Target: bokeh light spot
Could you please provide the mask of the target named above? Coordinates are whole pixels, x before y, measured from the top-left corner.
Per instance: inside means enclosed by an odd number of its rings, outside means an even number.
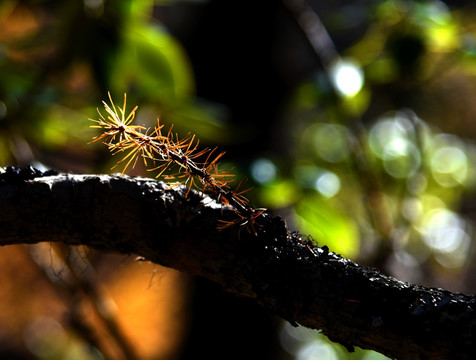
[[[317,178],[315,183],[316,189],[320,193],[324,196],[329,198],[335,196],[339,191],[341,187],[341,183],[339,177],[335,174],[329,171],[325,171]]]
[[[301,348],[298,352],[296,356],[296,360],[313,360],[317,359],[330,360],[338,360],[339,356],[331,345],[326,343],[316,341],[308,343]]]
[[[392,176],[396,178],[406,178],[412,175],[417,170],[420,165],[421,159],[420,153],[414,144],[403,138],[395,138],[386,145],[383,157],[383,164],[386,171]]]
[[[423,210],[423,205],[420,199],[416,197],[409,197],[405,199],[404,200],[402,204],[402,213],[405,219],[412,223],[414,222],[422,216]]]
[[[270,160],[266,158],[257,158],[251,165],[251,175],[255,181],[261,184],[267,184],[271,182],[276,179],[278,171],[274,163]]]
[[[435,151],[431,159],[431,167],[433,176],[440,185],[446,187],[451,187],[464,183],[467,178],[468,172],[468,160],[466,154],[459,148],[452,146],[445,146]]]
[[[467,257],[470,241],[470,237],[467,230],[469,226],[466,221],[457,214],[447,209],[441,208],[429,212],[425,217],[424,223],[423,240],[435,253],[435,257],[443,266],[450,267],[458,267],[462,266]]]
[[[408,143],[409,134],[413,129],[413,125],[407,117],[397,112],[395,115],[384,116],[378,121],[374,125],[371,129],[369,135],[370,147],[377,157],[382,158],[390,143],[395,142],[390,145],[396,150],[403,147],[404,142]]]
[[[331,80],[336,90],[343,96],[347,97],[351,97],[355,95],[360,91],[363,86],[364,82],[364,76],[362,70],[355,62],[348,60],[342,60],[337,62],[332,66],[330,70]]]
[[[327,161],[333,163],[343,161],[348,158],[349,152],[347,137],[348,137],[347,130],[344,126],[335,124],[324,124],[320,123],[309,127],[308,131],[311,135],[312,145],[318,156]]]

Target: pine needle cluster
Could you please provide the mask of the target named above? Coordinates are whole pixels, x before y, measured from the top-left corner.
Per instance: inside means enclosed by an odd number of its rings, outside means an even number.
[[[163,177],[168,180],[175,180],[187,185],[189,190],[195,188],[204,192],[211,194],[214,199],[223,205],[231,208],[237,214],[236,219],[229,221],[223,221],[219,228],[224,228],[238,224],[246,227],[249,232],[256,233],[257,218],[265,211],[261,209],[255,209],[250,206],[247,198],[243,195],[245,191],[234,191],[229,184],[234,181],[234,175],[228,171],[219,169],[218,162],[223,156],[225,152],[216,153],[216,148],[212,149],[208,148],[199,149],[199,141],[194,134],[180,139],[177,134],[173,134],[171,126],[166,133],[162,132],[163,126],[157,118],[157,125],[151,132],[143,126],[133,124],[138,106],[134,107],[128,114],[126,110],[126,94],[125,94],[122,108],[115,105],[109,92],[110,105],[103,101],[106,115],[102,114],[98,109],[99,119],[89,119],[97,124],[90,126],[102,130],[101,134],[93,138],[92,142],[100,141],[106,145],[113,155],[120,153],[126,153],[123,157],[114,167],[120,164],[124,164],[122,172],[123,174],[129,166],[134,167],[140,158],[148,170],[157,172],[156,177]],[[241,187],[241,182],[237,187]]]

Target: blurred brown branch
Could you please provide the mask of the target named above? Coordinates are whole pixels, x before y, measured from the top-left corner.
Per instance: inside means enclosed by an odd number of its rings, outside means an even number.
[[[0,175],[0,245],[29,244],[47,241],[86,245],[100,250],[139,255],[153,262],[210,279],[222,285],[224,289],[237,295],[253,298],[266,308],[293,323],[321,330],[332,340],[340,343],[351,349],[355,346],[374,350],[399,359],[424,359],[474,358],[476,334],[476,300],[474,296],[408,284],[383,275],[376,270],[362,267],[329,251],[306,242],[299,234],[289,233],[281,219],[265,215],[256,237],[235,227],[217,231],[218,220],[237,215],[194,190],[186,197],[187,187],[170,185],[149,179],[112,175],[43,174],[37,170],[9,168]]]

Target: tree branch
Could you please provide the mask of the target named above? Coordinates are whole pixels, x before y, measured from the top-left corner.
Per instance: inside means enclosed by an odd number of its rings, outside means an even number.
[[[139,255],[153,262],[210,279],[222,285],[224,289],[237,295],[253,298],[267,309],[293,323],[321,330],[332,340],[341,343],[350,349],[354,346],[375,350],[397,359],[468,359],[476,356],[476,300],[474,296],[408,284],[383,275],[374,269],[362,267],[323,248],[306,243],[298,234],[289,233],[283,221],[268,214],[262,216],[256,237],[238,226],[218,231],[219,219],[233,219],[235,213],[193,190],[186,197],[187,187],[172,186],[150,179],[113,175],[80,175],[45,173],[32,169],[7,168],[0,176],[0,245],[35,243],[46,241],[60,241],[72,245],[83,244],[99,250]]]

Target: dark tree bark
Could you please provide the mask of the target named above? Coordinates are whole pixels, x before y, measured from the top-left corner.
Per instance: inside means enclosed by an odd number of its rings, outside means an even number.
[[[329,251],[306,242],[299,234],[290,233],[281,219],[266,214],[262,216],[256,237],[237,225],[220,231],[216,229],[220,219],[232,219],[236,214],[193,190],[186,196],[187,189],[181,186],[174,187],[149,179],[112,175],[81,175],[42,173],[33,169],[21,170],[8,168],[0,177],[0,245],[29,244],[45,241],[58,241],[73,245],[82,244],[100,250],[139,255],[153,262],[210,279],[222,285],[224,289],[237,295],[252,298],[272,312],[295,324],[322,330],[331,340],[341,343],[351,350],[355,346],[378,351],[390,357],[401,359],[471,359],[476,356],[476,300],[474,296],[405,283],[383,275],[374,269],[362,267]]]

